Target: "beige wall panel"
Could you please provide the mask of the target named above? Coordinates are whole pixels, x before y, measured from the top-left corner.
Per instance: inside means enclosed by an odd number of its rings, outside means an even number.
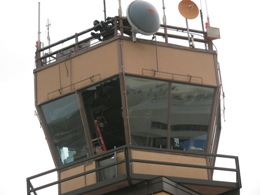
[[[126,175],[126,163],[120,163],[122,164],[118,164],[117,170],[118,176]],[[123,152],[119,152],[118,154],[117,152],[117,157],[118,161],[125,160],[125,153]]]
[[[158,192],[160,193],[156,193],[153,195],[169,195],[169,193],[163,192]]]
[[[37,90],[36,88],[37,98],[37,102],[38,104],[44,101],[46,101],[56,95],[55,94],[55,93],[50,93],[60,88],[59,71],[59,66],[53,66],[43,70],[36,73],[36,84]],[[56,91],[56,93],[60,93],[57,91]]]
[[[119,69],[118,60],[117,50],[117,41],[113,42],[83,54],[78,56],[77,57],[72,59],[72,83],[74,83],[74,88],[80,88],[90,84],[91,82],[90,77],[92,77],[94,78],[92,78],[93,82],[99,81],[100,79],[104,79],[116,74],[117,74]],[[98,76],[93,77],[95,75],[100,75]]]
[[[95,184],[96,182],[96,173],[91,173],[84,176],[82,176],[65,182],[60,185],[61,193],[64,193],[77,189],[90,185]],[[60,174],[60,178],[63,179],[64,179],[71,176],[95,169],[95,161],[92,162],[88,164],[78,166],[65,171],[62,171]]]
[[[37,77],[37,104],[41,103],[74,91],[81,88],[89,85],[102,79],[118,74],[119,70],[118,59],[117,51],[117,42],[115,41],[97,48],[62,62],[46,68],[39,71],[35,73]]]
[[[161,47],[158,47],[158,55],[159,71],[163,72],[176,73],[182,75],[190,75],[196,77],[200,77],[203,79],[203,83],[206,84],[212,85],[216,85],[216,75],[214,61],[214,55],[210,53],[206,53],[193,51],[184,50],[180,49],[163,47],[159,46]],[[200,82],[200,80],[195,78],[191,78],[191,82],[196,82],[196,81]],[[175,75],[175,78],[180,79],[183,79],[180,77],[178,78],[178,75]],[[189,79],[187,76],[186,81]]]
[[[213,54],[186,50],[171,47],[157,46],[157,54],[156,51],[156,46],[137,42],[133,44],[129,41],[123,41],[123,63],[125,67],[125,72],[128,73],[150,76],[153,76],[161,78],[171,79],[188,82],[208,84],[211,85],[216,85],[216,77],[215,72],[214,59]],[[187,76],[189,75],[193,77]]]
[[[71,84],[71,61],[73,61],[69,59],[69,60],[63,62],[58,65],[60,70],[60,76],[61,88],[63,89],[63,93],[66,92],[70,91],[69,88],[69,87]],[[66,89],[67,88],[69,89]]]
[[[94,171],[93,173],[87,174],[86,177],[86,186],[91,185],[96,183],[96,174]],[[96,167],[95,161],[93,161],[93,162],[87,165],[85,165],[85,171],[89,171],[95,169]]]
[[[142,163],[133,162],[132,165],[132,169],[133,173],[139,174],[156,175],[183,177],[190,178],[205,179],[209,179],[208,177],[208,173],[206,169],[201,169],[184,167],[172,166],[154,164]],[[131,154],[133,159],[149,160],[153,161],[164,162],[179,163],[183,164],[200,165],[206,166],[206,158],[197,157],[193,156],[188,156],[172,154],[162,153],[152,152],[133,150],[132,149]]]
[[[86,182],[84,176],[77,178],[61,183],[60,187],[61,191],[61,193],[69,192],[70,191],[84,187]],[[64,179],[71,176],[84,172],[84,165],[82,165],[77,167],[69,169],[70,170],[62,171],[60,174],[60,178],[63,179]]]
[[[156,48],[154,45],[150,45],[137,42],[133,44],[133,42],[129,41],[123,41],[123,64],[125,68],[125,72],[133,73],[136,74],[140,74],[142,73],[142,69],[151,69],[155,70],[157,69],[156,62]]]
[[[159,176],[179,177],[197,179],[203,179],[208,180],[207,172],[205,170],[193,168],[184,167],[180,167],[163,165],[151,164],[145,163],[141,163],[133,162],[132,165],[132,170],[134,174],[156,175]]]

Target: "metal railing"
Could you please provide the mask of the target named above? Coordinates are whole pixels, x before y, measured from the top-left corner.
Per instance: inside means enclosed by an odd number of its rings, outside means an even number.
[[[27,178],[27,195],[38,195],[38,192],[47,188],[54,187],[52,186],[59,186],[64,183],[80,177],[95,173],[97,175],[102,171],[106,169],[120,165],[125,165],[125,178],[130,181],[134,176],[134,174],[131,165],[136,162],[146,164],[160,165],[164,166],[181,167],[198,169],[202,169],[213,173],[217,171],[224,171],[230,173],[236,174],[235,181],[231,181],[237,185],[237,189],[241,188],[241,181],[239,164],[238,157],[234,156],[214,154],[208,154],[204,153],[192,152],[169,150],[164,150],[156,148],[149,148],[134,146],[126,145],[91,157],[86,159],[83,159],[75,163],[64,166],[60,168],[56,168],[33,176]],[[82,172],[78,174],[54,181],[47,183],[35,187],[32,181],[53,173],[58,173],[67,169],[68,168],[86,164],[88,162],[100,162],[100,160],[105,159],[111,158],[111,156],[115,157],[120,152],[124,154],[124,158],[119,160],[114,161],[106,165],[99,166],[91,170]],[[206,165],[190,164],[178,162],[165,162],[157,160],[146,160],[134,158],[131,155],[131,150],[135,150],[149,152],[157,152],[170,154],[177,155],[182,155],[203,158],[213,161],[210,161],[214,163],[207,163],[211,165]],[[234,167],[222,167],[214,165],[217,158],[226,159],[232,160],[234,163]],[[100,180],[97,176],[97,182],[91,185],[91,189],[95,189],[92,187],[96,185],[102,186],[102,182],[104,182],[104,179]],[[225,179],[218,179],[215,181],[219,181],[228,182]],[[115,177],[109,179],[110,182],[117,178]],[[209,178],[210,181],[214,181],[214,178]],[[53,193],[58,194],[58,187],[57,187],[57,191]],[[222,174],[222,178],[226,176]],[[86,190],[89,186],[85,186]]]
[[[101,23],[88,29],[74,35],[61,40],[48,46],[41,48],[37,48],[35,57],[36,69],[61,60],[68,59],[73,55],[84,50],[86,50],[94,46],[114,37],[131,37],[131,28],[125,18],[114,17],[102,23],[102,25],[107,24],[111,25],[107,28],[100,30],[100,33],[96,33],[100,27]],[[213,50],[212,46],[212,42],[206,37],[207,33],[204,31],[197,30],[167,25],[160,25],[160,30],[152,36],[143,36],[139,39],[151,39],[157,42],[171,43],[172,44],[195,48],[193,43],[197,43],[202,44],[197,48],[208,50]],[[100,37],[106,37],[101,39]],[[181,40],[184,41],[186,42],[181,42]]]

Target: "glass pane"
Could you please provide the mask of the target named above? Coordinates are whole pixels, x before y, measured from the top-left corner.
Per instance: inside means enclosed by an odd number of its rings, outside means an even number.
[[[209,128],[209,124],[210,120],[213,101],[214,93],[214,88],[205,87],[183,84],[172,84],[171,97],[171,134],[171,138],[173,147],[177,146],[180,149],[192,151],[205,151],[206,147],[206,141]]]
[[[125,139],[124,126],[122,114],[122,109],[120,88],[119,79],[115,78],[94,86],[93,86],[82,91],[82,95],[88,120],[88,123],[92,140],[93,147],[96,153],[115,148],[120,146],[125,145]]]
[[[126,79],[127,99],[128,103],[128,110],[130,126],[132,144],[134,145],[143,146],[163,148],[167,148],[167,133],[168,125],[167,127],[168,113],[168,83],[163,81],[127,76]]]
[[[215,115],[213,124],[212,137],[208,139],[212,139],[210,141],[212,142],[211,147],[209,151],[214,154],[217,153],[216,149],[217,151],[218,140],[220,135],[221,127],[221,108],[219,104],[218,110],[218,114],[216,115]]]
[[[88,156],[89,154],[86,141],[82,123],[78,106],[77,101],[76,94],[70,95],[46,104],[41,107],[49,130],[55,147],[58,151],[62,164],[69,163],[82,158]]]

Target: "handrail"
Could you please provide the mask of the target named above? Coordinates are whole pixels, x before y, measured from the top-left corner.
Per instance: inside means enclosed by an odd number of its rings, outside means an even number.
[[[79,81],[66,86],[62,87],[59,89],[54,90],[48,93],[47,95],[47,99],[49,99],[51,94],[53,94],[57,92],[60,94],[58,95],[61,95],[63,90],[68,88],[72,88],[72,90],[74,86],[75,88],[75,85],[82,83],[88,80],[92,81],[91,82],[91,84],[95,82],[93,79],[97,77],[98,77],[98,81],[102,80],[101,79],[101,75],[100,74],[97,74],[93,75],[87,78],[83,79]]]
[[[173,77],[177,76],[181,77],[185,77],[189,79],[189,82],[191,82],[192,78],[197,79],[199,79],[201,84],[203,84],[203,78],[198,76],[193,76],[188,74],[188,75],[176,73],[172,73],[161,71],[159,71],[151,69],[147,69],[143,68],[142,70],[142,74],[145,75],[145,71],[149,72],[147,71],[149,71],[153,73],[153,77],[157,76],[156,75],[156,73],[160,73],[168,75],[171,75],[172,78],[170,79],[175,80],[175,78]]]
[[[98,26],[97,24],[96,26],[75,34],[59,41],[48,46],[36,50],[36,68],[39,68],[55,61],[56,59],[55,55],[58,55],[58,53],[69,49],[69,48],[73,48],[74,52],[77,53],[78,51],[78,46],[83,43],[90,43],[98,38],[92,34],[94,30],[95,31]],[[157,40],[155,41],[168,43],[168,38],[174,39],[185,40],[189,41],[189,38],[187,34],[187,28],[180,27],[167,25],[162,25],[161,23],[159,31],[154,34],[163,38],[163,41]],[[131,33],[131,26],[127,26],[122,21],[122,24],[126,26],[121,26],[120,27],[121,23],[117,21],[122,20],[127,20],[124,18],[115,17],[105,22],[106,23],[113,23],[114,25],[108,31],[114,31],[114,36],[118,36],[129,37],[129,33]],[[207,32],[193,29],[189,29],[189,33],[196,36],[192,41],[205,44],[205,50],[214,49],[210,46],[212,45],[211,41],[207,39],[206,33]],[[68,45],[57,50],[53,51],[50,50],[62,44],[67,43],[73,39],[76,41],[72,44]],[[80,36],[86,35],[91,32],[92,33],[88,37],[80,41],[79,40]],[[108,32],[104,31],[99,33],[101,36],[106,34]],[[102,42],[102,39],[96,42],[98,44]],[[53,58],[48,63],[47,58]],[[182,35],[175,34],[177,33],[185,33]],[[88,47],[92,47],[91,43]],[[188,46],[185,47],[190,47],[190,45]]]
[[[27,178],[27,195],[31,195],[31,193],[37,195],[37,191],[56,185],[59,185],[65,182],[84,176],[95,173],[97,174],[98,172],[110,167],[119,165],[125,163],[126,171],[126,175],[129,180],[131,180],[131,176],[132,172],[130,164],[136,162],[148,164],[156,164],[168,166],[183,167],[195,168],[199,169],[212,170],[212,171],[216,170],[232,172],[236,172],[236,183],[238,188],[241,188],[241,181],[239,165],[238,157],[236,156],[225,155],[215,154],[210,154],[204,153],[169,150],[163,150],[156,148],[147,148],[145,147],[125,145],[112,150],[107,151],[107,152],[96,155],[62,167],[53,169],[33,176]],[[129,155],[132,149],[144,151],[150,151],[164,153],[168,153],[175,154],[192,156],[201,157],[224,158],[233,159],[235,162],[235,168],[217,167],[213,165],[202,165],[171,162],[162,162],[162,161],[135,159]],[[105,159],[119,152],[124,152],[124,159],[111,163],[107,165],[95,168],[91,170],[82,172],[78,174],[62,179],[58,179],[57,181],[52,182],[34,188],[32,184],[32,180],[40,178],[41,176],[45,176],[51,173],[57,173],[70,167],[84,164],[87,162],[97,161],[101,159]]]

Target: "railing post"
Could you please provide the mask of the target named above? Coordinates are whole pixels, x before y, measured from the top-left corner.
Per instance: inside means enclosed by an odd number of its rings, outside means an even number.
[[[40,51],[37,49],[35,53],[35,57],[36,67],[37,68],[41,67],[41,61],[40,56],[41,58]]]
[[[127,178],[129,186],[132,186],[131,176],[131,172],[130,168],[131,170],[130,163],[130,155],[129,146],[126,146],[125,149],[125,156],[126,170]]]
[[[76,53],[79,49],[78,40],[78,33],[75,33],[75,51]]]
[[[30,195],[30,187],[29,182],[30,182],[27,178],[26,182],[27,188],[27,195]]]
[[[238,157],[235,157],[236,169],[236,180],[238,181],[236,181],[238,185],[238,188],[242,188],[241,177],[240,173],[240,169]]]
[[[37,195],[37,194],[34,189],[29,179],[25,180],[27,181],[27,195],[31,195],[31,191],[30,193],[31,189],[33,190],[33,194],[36,195]]]

